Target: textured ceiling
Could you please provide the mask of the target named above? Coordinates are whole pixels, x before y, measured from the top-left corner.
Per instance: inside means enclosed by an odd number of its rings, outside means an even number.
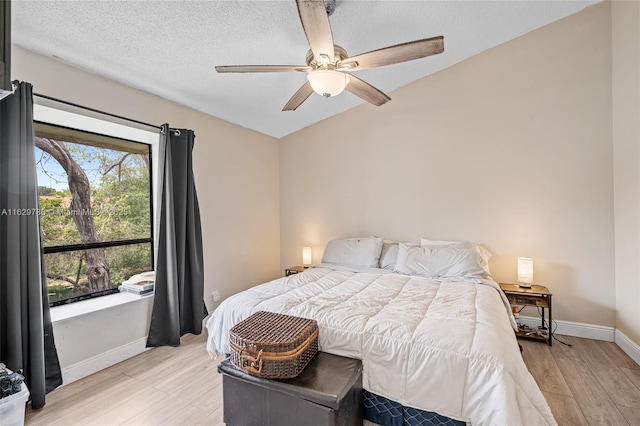
[[[214,69],[215,65],[262,64],[304,65],[308,46],[293,0],[262,1],[13,1],[13,41],[16,45],[243,126],[279,138],[360,104],[362,100],[347,92],[328,100],[314,94],[294,112],[281,112],[282,107],[306,80],[304,73],[218,74]],[[478,53],[580,10],[597,1],[378,1],[338,0],[336,12],[329,18],[335,43],[343,47],[352,55],[408,41],[442,35],[445,39],[445,52],[440,55],[375,69],[359,71],[355,74],[387,93],[427,75],[452,65]]]

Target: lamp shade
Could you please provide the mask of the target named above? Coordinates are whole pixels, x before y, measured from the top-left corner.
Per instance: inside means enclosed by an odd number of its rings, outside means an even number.
[[[303,265],[310,265],[312,262],[312,251],[311,247],[303,247],[302,252],[302,257]]]
[[[518,260],[517,266],[518,282],[524,284],[528,284],[530,285],[533,281],[533,258],[519,257]]]
[[[349,81],[349,76],[345,73],[332,70],[318,70],[314,71],[307,72],[307,78],[311,86],[315,92],[325,97],[326,98],[340,94],[345,88]]]

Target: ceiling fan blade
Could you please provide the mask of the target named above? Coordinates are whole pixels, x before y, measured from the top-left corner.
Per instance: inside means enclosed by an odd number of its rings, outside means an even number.
[[[238,73],[261,72],[307,72],[311,70],[311,68],[307,66],[279,65],[234,65],[232,66],[216,66],[215,68],[218,73]]]
[[[347,58],[342,61],[342,68],[350,70],[359,70],[373,68],[413,60],[441,53],[444,51],[444,38],[441,36],[404,43],[372,51]]]
[[[313,90],[309,82],[307,81],[293,96],[287,103],[284,107],[282,111],[293,111],[297,109],[313,92]]]
[[[324,0],[296,0],[299,15],[303,28],[312,51],[315,58],[318,62],[323,62],[323,56],[326,56],[328,63],[334,62],[334,44],[329,21],[325,6]]]
[[[387,95],[378,89],[366,82],[351,74],[349,74],[349,82],[346,87],[348,91],[368,102],[376,106],[380,106],[392,99]]]

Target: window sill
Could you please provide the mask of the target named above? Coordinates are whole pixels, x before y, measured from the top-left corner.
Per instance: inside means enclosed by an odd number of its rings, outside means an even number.
[[[152,294],[148,294],[140,296],[129,293],[117,293],[114,294],[77,302],[66,305],[62,305],[50,308],[51,319],[53,324],[63,321],[114,307],[146,300],[152,296]]]

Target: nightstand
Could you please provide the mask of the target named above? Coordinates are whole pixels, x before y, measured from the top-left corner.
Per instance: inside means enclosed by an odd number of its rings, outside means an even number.
[[[516,284],[511,284],[501,283],[500,287],[507,297],[511,305],[535,306],[541,310],[541,328],[535,329],[528,328],[516,332],[517,337],[527,338],[537,340],[544,341],[550,346],[552,346],[552,294],[546,287],[538,285],[533,285],[529,288],[521,287]],[[545,324],[545,310],[547,314],[547,318],[548,330]]]
[[[300,273],[306,271],[304,270],[308,269],[302,266],[295,266],[285,269],[285,276],[289,276],[291,275]]]

